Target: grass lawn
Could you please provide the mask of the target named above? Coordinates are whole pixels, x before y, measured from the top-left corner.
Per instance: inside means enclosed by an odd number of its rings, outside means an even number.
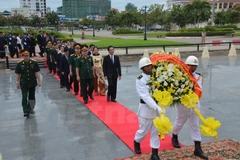
[[[160,45],[168,45],[173,44],[171,45],[180,44],[186,44],[188,43],[178,42],[171,41],[157,40],[148,40],[146,41],[138,39],[103,39],[98,42],[96,42],[92,43],[99,47],[106,47],[110,45],[117,47],[126,46],[143,46]],[[86,44],[89,44],[87,45],[91,44],[91,42]]]
[[[235,32],[235,36],[240,36],[240,30],[238,30]]]
[[[110,37],[101,37],[99,36],[93,37],[89,35],[85,35],[86,40],[100,40],[97,42],[90,42],[86,43],[87,45],[92,44],[93,44],[99,47],[106,47],[110,45],[117,47],[128,46],[143,46],[160,45],[169,45],[182,44],[186,44],[188,43],[180,42],[171,41],[159,40],[149,40],[145,41],[142,39],[126,39]],[[81,35],[74,35],[71,37],[76,38],[81,38]]]
[[[160,36],[165,37],[166,33],[169,33],[167,32],[147,32],[147,37],[150,38],[157,38],[157,36]],[[134,34],[119,34],[119,36],[142,36],[143,38],[144,34],[145,33],[136,33]]]

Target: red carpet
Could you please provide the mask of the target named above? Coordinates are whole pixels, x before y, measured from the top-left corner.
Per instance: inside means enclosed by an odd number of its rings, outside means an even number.
[[[134,150],[133,142],[135,134],[139,127],[138,124],[138,118],[136,114],[125,107],[119,103],[113,102],[107,102],[106,100],[106,96],[94,96],[94,100],[89,100],[88,104],[84,105],[94,114],[105,124],[109,127],[109,129],[117,135],[133,152]],[[149,135],[145,138],[141,144],[141,147],[142,153],[147,153],[151,152],[150,141],[150,134],[147,134]],[[165,140],[161,140],[161,145],[160,150],[173,149],[173,147],[171,143],[171,138],[169,135],[165,135]],[[75,97],[83,103],[83,99],[79,95]],[[58,76],[56,74],[55,77],[59,80]],[[73,90],[70,91],[74,94]]]

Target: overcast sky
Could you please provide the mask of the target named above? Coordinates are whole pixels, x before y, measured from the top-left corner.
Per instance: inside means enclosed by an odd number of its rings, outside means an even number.
[[[166,2],[166,0],[112,0],[112,8],[118,8],[120,11],[125,10],[125,5],[130,2],[130,3],[134,3],[138,8],[140,8],[145,5],[148,5],[156,3],[163,4],[167,3]],[[15,8],[20,7],[19,0],[0,0],[0,12],[1,12],[5,10],[11,11],[11,8]],[[56,10],[57,7],[62,5],[62,0],[46,0],[47,2],[47,7],[49,7],[53,10]]]

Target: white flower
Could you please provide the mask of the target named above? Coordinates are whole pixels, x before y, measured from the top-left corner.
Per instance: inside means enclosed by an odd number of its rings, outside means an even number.
[[[168,86],[168,84],[165,80],[164,82],[164,86]]]
[[[188,81],[185,81],[185,85],[188,85]]]
[[[171,73],[170,71],[168,74],[169,77],[173,75],[172,71]]]
[[[173,100],[178,100],[179,98],[178,97],[174,97]]]
[[[180,89],[180,93],[182,93],[184,89]]]
[[[193,83],[191,83],[190,86],[191,89],[193,87]]]
[[[177,86],[179,86],[179,84],[177,80],[175,82],[176,87]]]
[[[185,86],[184,83],[183,85],[181,85],[182,90]]]
[[[176,92],[179,93],[181,89],[179,87]]]

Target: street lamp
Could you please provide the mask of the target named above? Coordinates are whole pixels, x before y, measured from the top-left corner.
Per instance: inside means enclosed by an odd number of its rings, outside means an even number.
[[[147,40],[147,33],[146,35],[147,29],[147,24],[145,23],[147,23],[146,19],[147,15],[147,8],[149,8],[149,7],[145,5],[146,6],[143,6],[141,10],[144,11],[145,16],[144,19],[144,26],[145,24],[144,33],[144,40]]]
[[[95,14],[92,19],[93,19],[93,37],[95,37],[95,16],[96,18]]]

